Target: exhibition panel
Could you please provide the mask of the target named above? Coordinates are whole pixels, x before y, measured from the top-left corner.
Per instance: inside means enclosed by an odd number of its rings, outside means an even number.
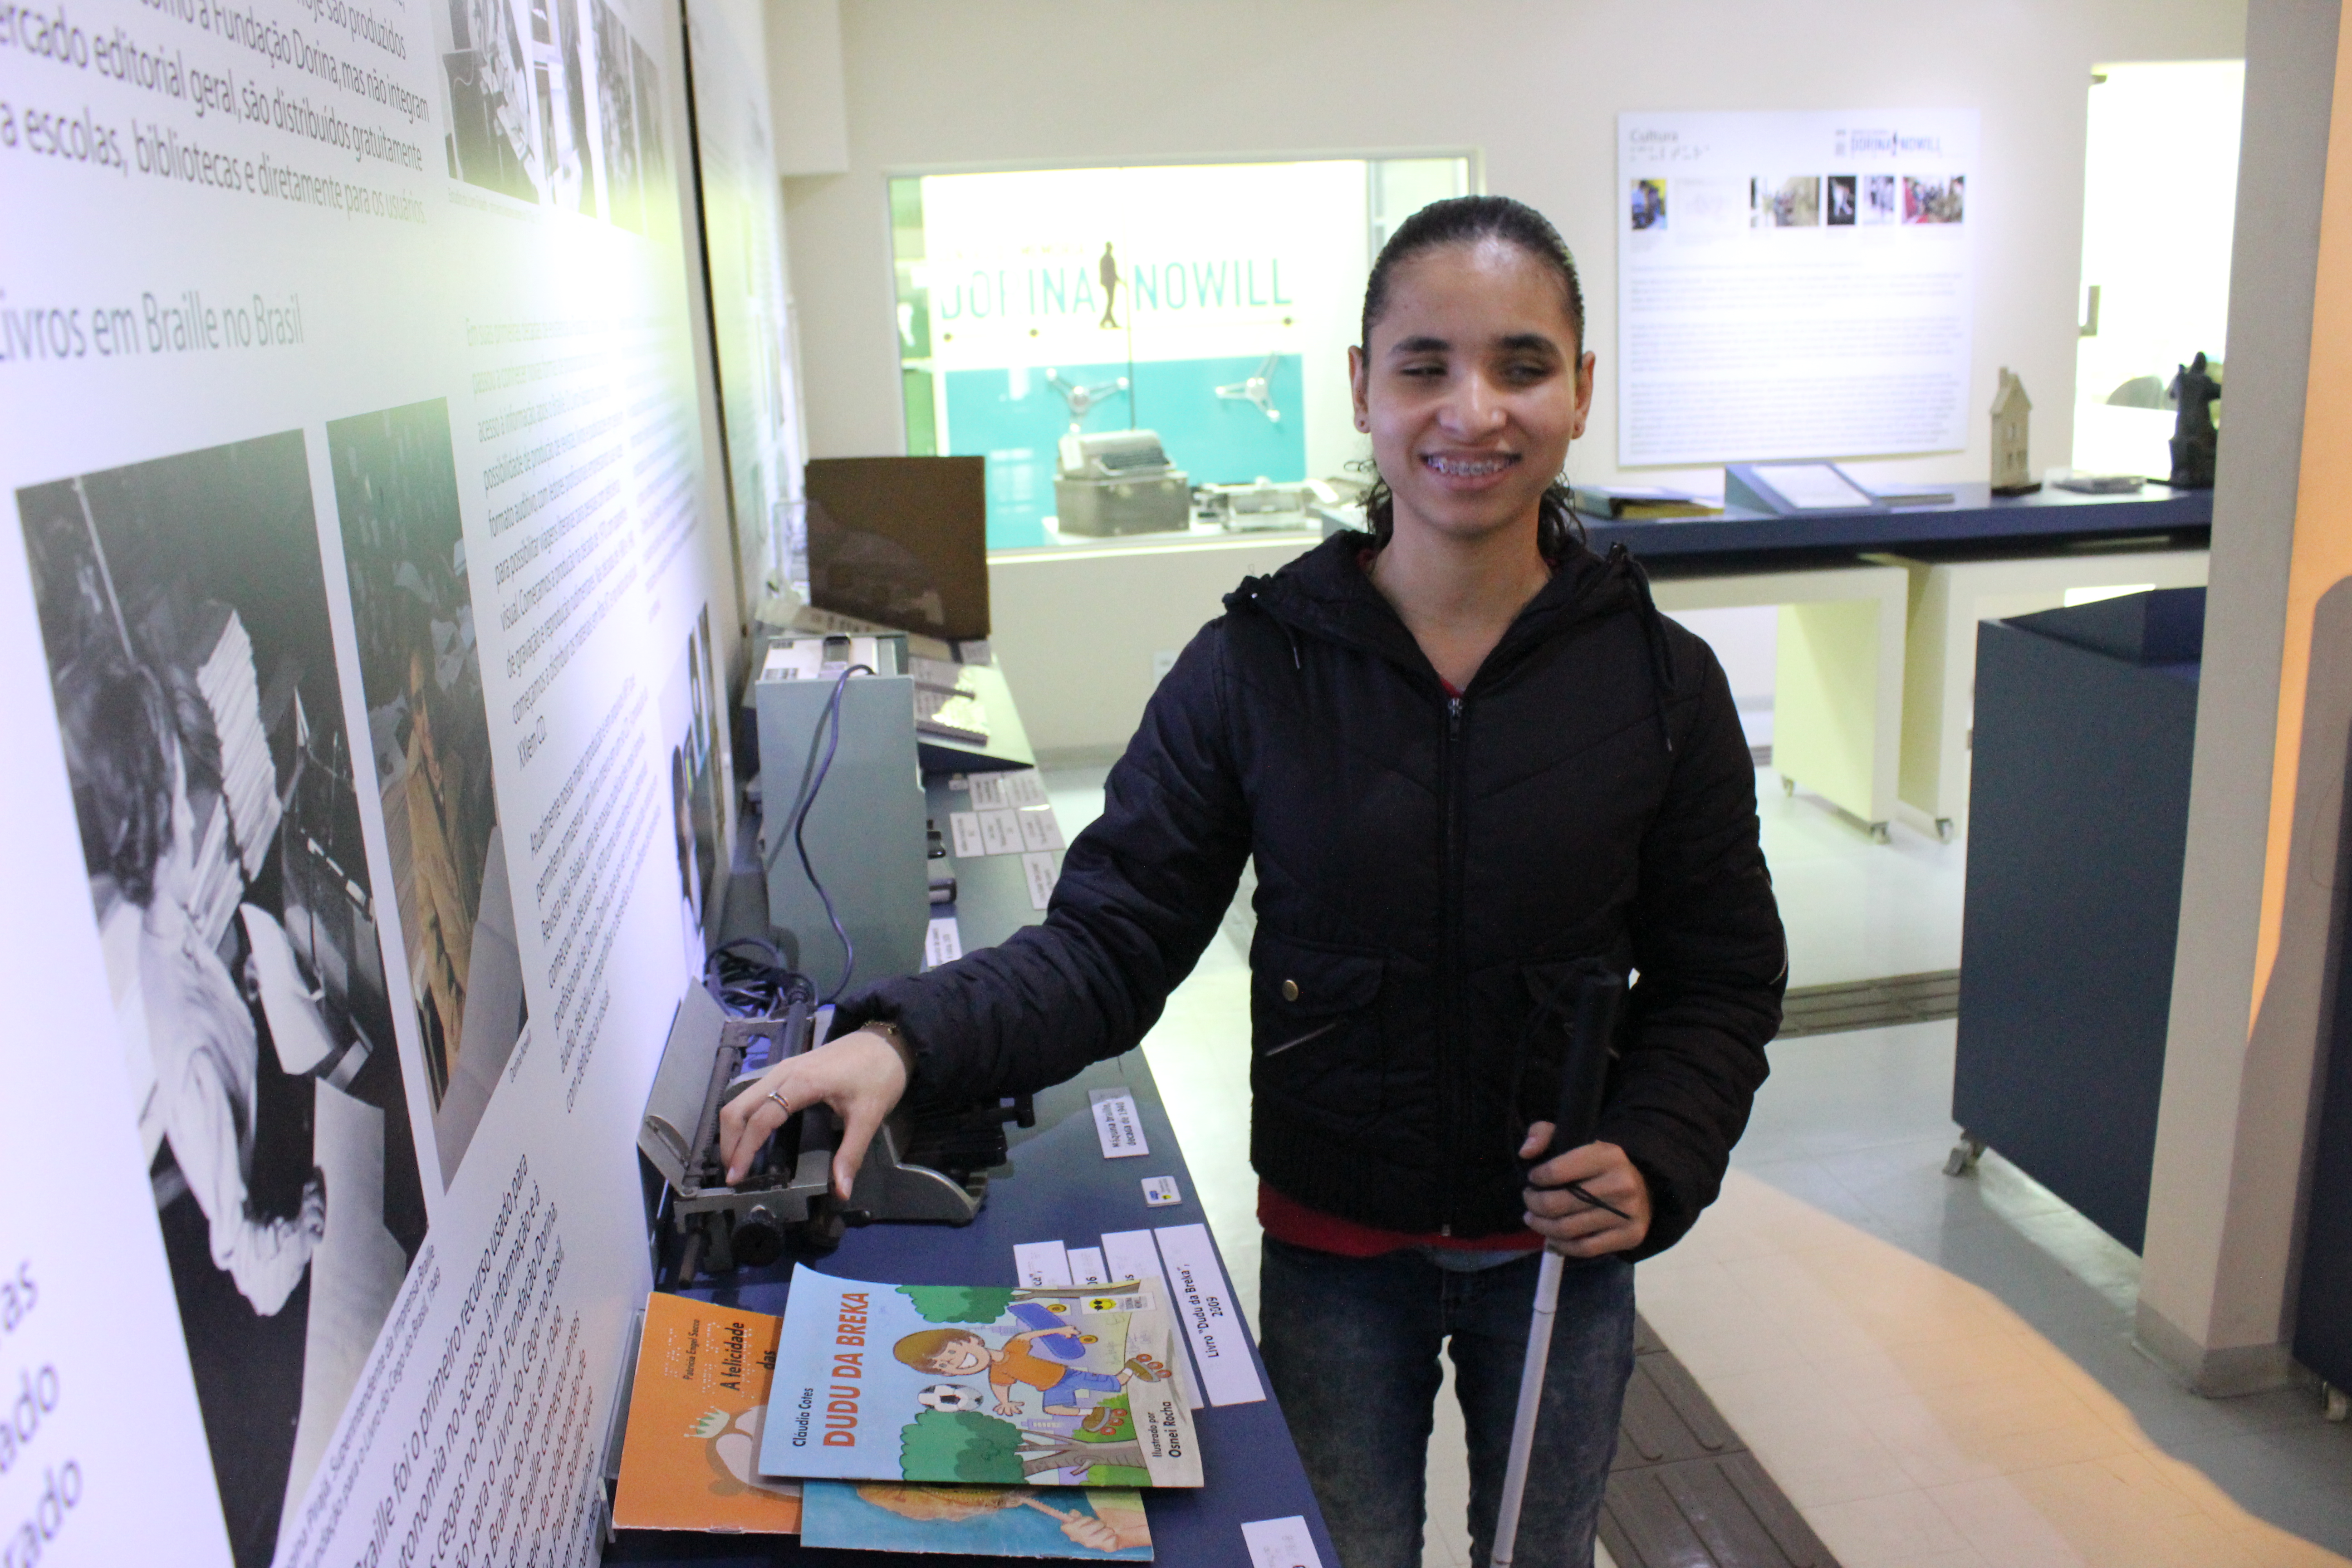
[[[26,1194],[76,1173],[73,1205],[14,1204],[8,1269],[39,1297],[5,1342],[54,1391],[34,1446],[5,1477],[5,1514],[84,1561],[304,1563],[498,1551],[524,1539],[561,1562],[593,1559],[603,1493],[597,1468],[629,1307],[646,1283],[637,1180],[630,1137],[667,1019],[699,965],[712,885],[731,830],[719,696],[740,624],[695,210],[680,13],[653,0],[216,5],[102,3],[17,18],[0,75],[7,199],[5,367],[17,387],[0,464],[16,542],[0,553],[8,696],[10,920],[39,924],[5,960],[16,1025],[8,1102],[30,1114],[5,1145],[10,1191]],[[140,1442],[109,1436],[123,1409],[140,1411]]]

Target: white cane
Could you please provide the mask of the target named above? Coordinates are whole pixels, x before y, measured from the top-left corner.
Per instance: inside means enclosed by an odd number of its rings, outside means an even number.
[[[1573,1024],[1562,1065],[1561,1100],[1549,1147],[1537,1160],[1538,1164],[1591,1142],[1599,1121],[1614,1016],[1624,990],[1624,980],[1612,973],[1591,973],[1580,982]],[[1563,1256],[1548,1245],[1541,1258],[1519,1392],[1490,1562],[1492,1568],[1511,1568],[1542,1396],[1564,1267]]]

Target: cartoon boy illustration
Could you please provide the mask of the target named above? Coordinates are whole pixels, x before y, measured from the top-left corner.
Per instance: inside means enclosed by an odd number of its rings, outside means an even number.
[[[933,1329],[908,1334],[893,1349],[898,1360],[919,1371],[953,1378],[985,1369],[999,1416],[1017,1416],[1023,1408],[1013,1394],[1017,1384],[1037,1390],[1045,1415],[1081,1415],[1076,1397],[1084,1390],[1104,1396],[1118,1394],[1134,1375],[1153,1383],[1166,1379],[1168,1368],[1150,1355],[1133,1355],[1116,1374],[1095,1373],[1064,1363],[1082,1357],[1096,1337],[1058,1322],[1013,1334],[1001,1347],[992,1349],[980,1334],[966,1329]]]

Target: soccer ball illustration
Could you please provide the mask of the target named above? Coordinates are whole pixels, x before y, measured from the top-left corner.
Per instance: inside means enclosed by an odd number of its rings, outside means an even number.
[[[919,1403],[928,1409],[948,1412],[974,1411],[984,1409],[987,1402],[983,1394],[969,1388],[949,1384],[938,1384],[924,1388],[919,1394]]]

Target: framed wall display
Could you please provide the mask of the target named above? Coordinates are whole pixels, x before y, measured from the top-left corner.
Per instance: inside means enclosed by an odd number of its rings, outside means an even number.
[[[1618,459],[1621,466],[1694,465],[1748,459],[1879,456],[1964,448],[1969,430],[1972,280],[1970,207],[1979,119],[1972,109],[1735,113],[1627,113],[1618,116]]]

